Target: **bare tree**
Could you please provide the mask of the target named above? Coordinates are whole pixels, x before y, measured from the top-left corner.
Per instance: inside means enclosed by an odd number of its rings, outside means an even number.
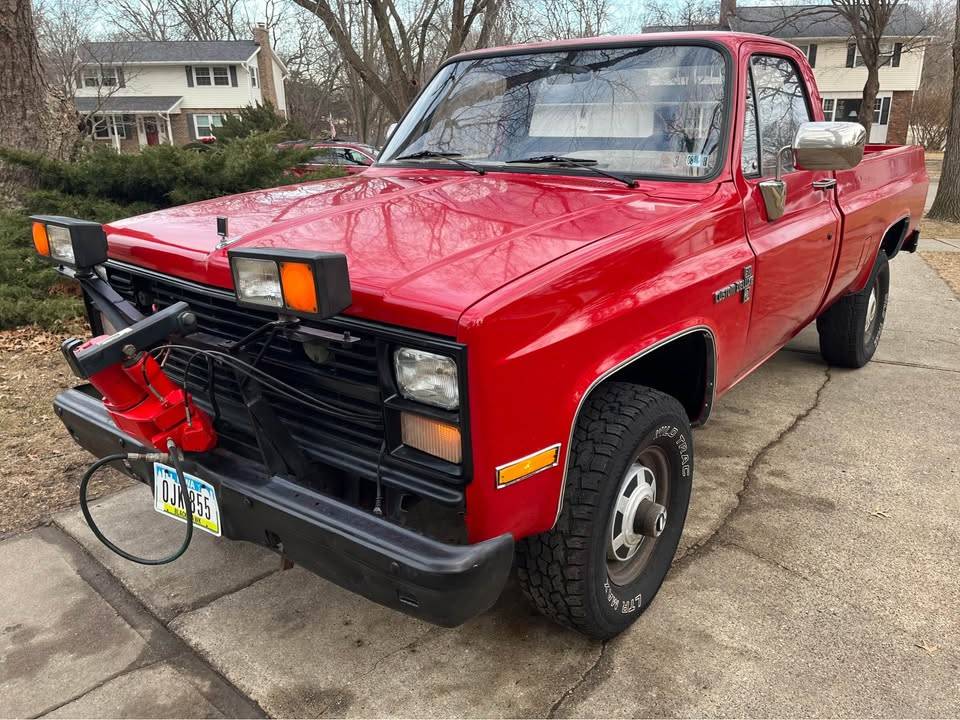
[[[658,1],[646,3],[641,19],[644,32],[707,27],[715,27],[719,24],[718,4],[713,0],[679,0],[675,2],[664,2]]]
[[[950,121],[946,143],[944,160],[936,198],[928,214],[932,218],[954,222],[960,222],[960,0],[958,0],[955,16],[952,52],[953,58],[953,76]]]
[[[116,30],[119,37],[156,41],[164,41],[180,38],[179,22],[168,0],[113,0],[99,7],[105,9],[112,25]]]
[[[393,0],[363,0],[361,12],[348,11],[351,0],[294,0],[297,4],[319,17],[338,48],[345,62],[357,77],[376,97],[391,118],[398,118],[417,93],[425,79],[428,51],[438,45],[442,47],[444,56],[456,53],[464,47],[472,32],[478,32],[476,44],[482,46],[487,43],[495,22],[499,0],[461,0],[453,0],[449,7],[440,0],[429,0],[411,8],[411,12],[402,14]],[[371,53],[364,43],[370,30],[375,30],[376,53]],[[445,15],[443,25],[438,20]]]
[[[22,149],[43,151],[47,150],[49,144],[50,116],[47,101],[47,86],[41,61],[30,0],[0,0],[0,69],[0,97],[4,98],[0,110],[0,145]]]

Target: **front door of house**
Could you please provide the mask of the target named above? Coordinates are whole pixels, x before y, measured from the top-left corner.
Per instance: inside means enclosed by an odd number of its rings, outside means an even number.
[[[146,138],[146,143],[151,146],[159,144],[160,140],[160,135],[158,122],[156,117],[152,116],[148,116],[143,119],[144,131]]]

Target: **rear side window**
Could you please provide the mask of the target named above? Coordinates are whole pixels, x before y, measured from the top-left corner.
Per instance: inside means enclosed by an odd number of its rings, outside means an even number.
[[[775,174],[778,152],[782,147],[791,145],[798,128],[804,122],[812,120],[804,84],[793,62],[785,58],[773,56],[758,55],[751,58],[752,98],[757,114],[756,125],[759,135],[759,174],[769,176]],[[784,172],[793,170],[792,153],[784,153]],[[750,136],[745,135],[745,154]],[[751,103],[748,97],[747,109],[749,113]]]

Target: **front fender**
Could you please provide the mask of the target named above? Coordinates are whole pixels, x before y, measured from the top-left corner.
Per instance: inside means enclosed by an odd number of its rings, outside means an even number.
[[[561,500],[573,428],[579,408],[591,389],[620,367],[667,340],[698,329],[715,336],[716,376],[711,389],[716,391],[732,380],[737,363],[725,364],[724,359],[741,355],[750,305],[733,302],[714,304],[713,292],[729,283],[754,257],[745,239],[739,204],[720,205],[707,209],[681,232],[673,228],[655,236],[624,235],[599,242],[577,253],[578,264],[552,264],[511,285],[509,298],[488,298],[463,316],[458,340],[467,344],[470,355],[469,378],[474,475],[467,489],[467,529],[471,543],[508,532],[519,538],[548,530],[555,522]],[[559,464],[501,489],[496,486],[496,468],[560,443]]]

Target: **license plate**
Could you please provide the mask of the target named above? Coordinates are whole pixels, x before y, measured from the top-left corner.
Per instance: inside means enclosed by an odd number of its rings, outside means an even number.
[[[210,483],[184,472],[184,478],[188,487],[193,511],[193,522],[194,526],[218,537],[221,536],[220,516],[215,489]],[[156,511],[174,518],[182,522],[186,522],[186,507],[175,468],[159,463],[154,463],[154,490]]]

